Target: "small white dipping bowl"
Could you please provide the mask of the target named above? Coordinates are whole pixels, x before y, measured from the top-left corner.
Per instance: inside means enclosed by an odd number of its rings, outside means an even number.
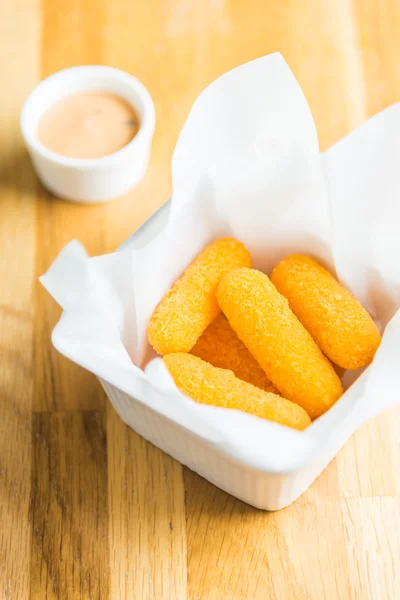
[[[132,188],[143,176],[147,168],[155,125],[155,110],[151,96],[143,84],[134,77],[116,68],[101,66],[79,66],[60,71],[42,81],[29,95],[22,109],[20,123],[23,136],[37,174],[45,187],[58,197],[77,202],[95,203],[108,201],[122,195]],[[94,91],[111,93],[125,100],[135,108],[140,120],[140,127],[135,137],[125,146],[118,151],[104,157],[92,159],[76,159],[62,156],[50,150],[41,144],[37,136],[38,124],[41,117],[51,106],[66,96],[87,91]]]

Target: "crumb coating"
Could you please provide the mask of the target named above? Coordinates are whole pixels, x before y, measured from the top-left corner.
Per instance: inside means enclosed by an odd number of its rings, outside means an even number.
[[[300,430],[305,429],[311,422],[307,412],[296,404],[277,395],[262,390],[235,377],[234,373],[229,370],[217,368],[195,356],[183,353],[175,353],[164,357],[163,359],[177,386],[184,393],[199,403],[238,410]]]
[[[231,326],[274,384],[285,398],[302,406],[313,420],[331,407],[342,394],[341,382],[329,360],[324,356],[312,338],[291,310],[286,299],[280,294],[265,274],[250,268],[240,268],[229,273],[221,280],[217,292],[217,299]]]
[[[236,377],[261,389],[272,393],[279,394],[277,389],[268,378],[263,370],[230,326],[228,320],[221,312],[208,327],[191,350],[191,354],[198,357],[216,367],[231,370]]]
[[[157,306],[150,320],[148,327],[148,336],[151,346],[161,355],[178,352],[189,352],[204,331],[220,312],[215,294],[220,278],[231,270],[243,266],[251,266],[251,258],[249,253],[242,243],[232,238],[222,238],[207,246],[197,257],[174,284]]]
[[[271,280],[281,294],[287,298],[291,309],[311,335],[326,356],[336,364],[345,369],[357,369],[370,363],[381,341],[379,330],[368,313],[353,295],[340,284],[325,268],[312,258],[305,255],[295,254],[285,258],[273,270]]]

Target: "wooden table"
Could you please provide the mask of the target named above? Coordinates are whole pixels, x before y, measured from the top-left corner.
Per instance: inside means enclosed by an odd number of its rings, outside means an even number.
[[[303,88],[312,109],[323,150],[378,111],[397,100],[400,94],[399,42],[400,10],[397,0],[306,0],[201,0],[2,0],[0,27],[0,282],[0,600],[50,599],[217,600],[392,600],[400,598],[400,410],[396,408],[362,427],[308,492],[290,508],[276,513],[260,512],[223,493],[138,437],[120,421],[94,377],[55,353],[49,335],[61,312],[36,281],[70,238],[79,238],[93,255],[112,251],[171,195],[170,160],[178,133],[195,98],[205,85],[231,67],[278,49],[284,54]],[[156,104],[157,122],[151,165],[143,182],[131,193],[110,205],[91,207],[69,204],[51,197],[36,180],[21,140],[18,123],[20,108],[28,92],[42,78],[66,66],[92,63],[114,65],[137,75],[150,90]]]

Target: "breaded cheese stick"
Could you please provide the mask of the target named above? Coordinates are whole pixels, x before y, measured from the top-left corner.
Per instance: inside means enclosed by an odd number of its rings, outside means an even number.
[[[173,378],[178,388],[199,403],[240,410],[277,423],[301,430],[306,428],[311,422],[307,412],[296,404],[277,395],[266,392],[254,386],[235,377],[232,371],[214,367],[209,363],[189,354],[181,353],[175,353],[164,357],[163,359]]]
[[[197,257],[174,284],[157,306],[150,320],[148,327],[148,336],[150,344],[159,354],[164,355],[175,352],[189,352],[203,332],[219,313],[220,309],[215,296],[217,286],[222,276],[231,270],[239,267],[251,265],[251,258],[248,251],[242,243],[232,238],[221,238],[206,247]]]
[[[287,300],[279,293],[266,275],[253,269],[243,268],[229,272],[220,282],[217,292],[218,301],[231,326],[284,397],[302,406],[313,419],[321,415],[335,403],[342,393],[341,383],[329,360],[324,356],[310,335],[289,308]]]
[[[279,394],[279,392],[269,379],[263,370],[238,337],[230,326],[228,320],[221,312],[208,327],[198,340],[190,353],[198,357],[216,367],[231,370],[237,378],[249,383],[259,388],[272,393]]]
[[[271,280],[281,294],[287,298],[291,309],[311,335],[326,356],[336,364],[345,369],[357,369],[370,363],[381,341],[379,330],[370,316],[354,296],[347,290],[321,265],[310,256],[295,254],[285,258],[273,270]]]

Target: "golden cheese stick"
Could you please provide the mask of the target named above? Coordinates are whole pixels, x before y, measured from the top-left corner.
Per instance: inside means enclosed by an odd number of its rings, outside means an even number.
[[[251,259],[249,253],[242,243],[232,238],[221,238],[206,247],[197,257],[174,284],[157,306],[150,320],[148,327],[148,338],[151,345],[159,354],[164,355],[175,352],[189,352],[203,332],[220,312],[215,295],[217,286],[222,276],[231,270],[243,266],[251,266]]]
[[[324,356],[310,335],[289,308],[287,300],[279,293],[266,275],[253,269],[242,268],[230,272],[221,281],[218,287],[217,296],[218,301],[231,326],[284,397],[302,406],[313,419],[321,415],[335,403],[342,393],[341,383],[329,360]]]
[[[325,355],[336,364],[345,369],[357,369],[370,363],[381,341],[379,330],[370,316],[354,296],[339,283],[325,268],[312,258],[305,255],[295,254],[285,258],[273,270],[271,280],[276,287],[289,301],[289,306],[314,339]]]
[[[269,379],[263,370],[238,337],[230,326],[228,320],[221,312],[208,327],[191,350],[191,354],[198,357],[216,367],[231,370],[237,378],[242,380],[271,393],[279,394],[279,392]]]
[[[199,403],[240,410],[268,420],[300,430],[305,429],[311,422],[307,412],[296,404],[277,395],[262,390],[235,377],[232,371],[224,369],[217,368],[195,356],[183,353],[175,353],[164,357],[163,359],[173,378],[178,388]]]

